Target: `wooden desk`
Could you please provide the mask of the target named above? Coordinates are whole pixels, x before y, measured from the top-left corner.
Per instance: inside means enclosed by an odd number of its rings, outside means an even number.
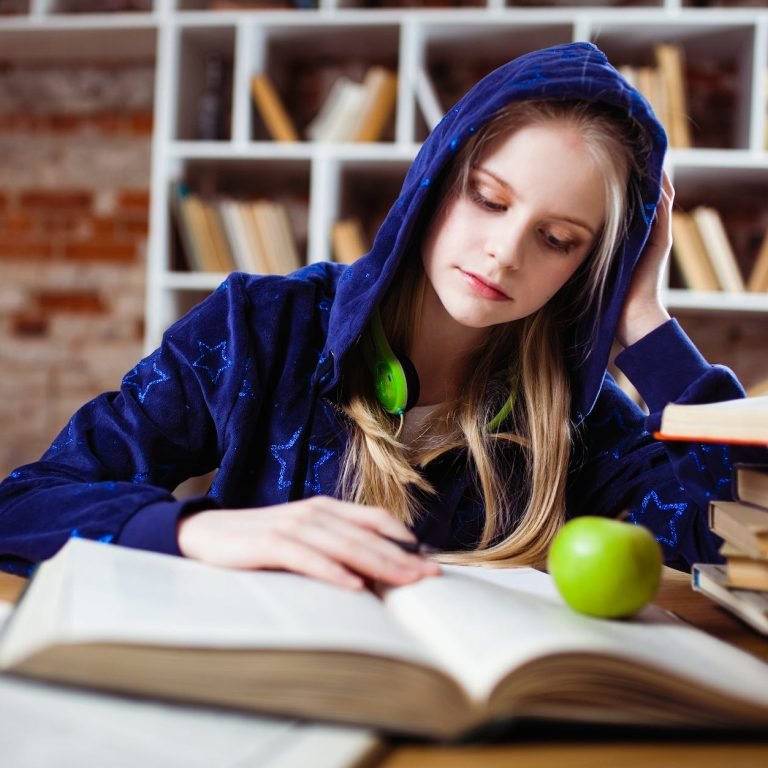
[[[643,767],[706,768],[758,768],[768,765],[768,736],[743,742],[733,738],[725,739],[709,738],[677,740],[668,737],[617,739],[564,739],[553,732],[552,737],[529,738],[501,744],[441,747],[409,744],[394,745],[365,768],[497,768],[512,766],[528,768],[633,768]],[[656,603],[697,627],[753,653],[768,661],[768,640],[743,625],[728,613],[697,593],[691,592],[689,575],[665,569],[664,579]],[[0,573],[0,600],[13,600],[23,588],[25,580]]]

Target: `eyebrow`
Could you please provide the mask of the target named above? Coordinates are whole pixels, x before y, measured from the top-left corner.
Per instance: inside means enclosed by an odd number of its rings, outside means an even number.
[[[514,188],[508,182],[482,166],[475,166],[475,170],[485,174],[492,178],[499,184],[508,190],[514,195],[516,195]],[[594,230],[585,222],[579,219],[567,216],[555,215],[553,218],[571,223],[584,229],[589,232],[592,236],[596,236]]]

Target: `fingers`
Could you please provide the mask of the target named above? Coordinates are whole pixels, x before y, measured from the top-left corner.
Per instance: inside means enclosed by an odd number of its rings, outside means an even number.
[[[385,537],[415,542],[413,534],[384,510],[323,497],[315,498],[267,508],[202,512],[184,520],[179,527],[179,547],[183,554],[214,564],[236,568],[277,568],[299,573],[352,589],[361,589],[367,581],[379,581],[395,585],[405,584],[440,572],[437,564],[418,555],[407,552]]]
[[[358,525],[352,512],[352,520],[349,515],[317,514],[311,523],[305,523],[290,532],[294,539],[331,558],[351,571],[371,580],[382,581],[391,584],[406,584],[428,575],[436,575],[439,571],[437,564],[416,554],[406,552],[390,540],[384,538],[379,531]],[[400,538],[405,538],[404,533],[408,533],[408,541],[413,539],[412,534],[395,529],[392,534]],[[366,514],[366,522],[377,519]]]

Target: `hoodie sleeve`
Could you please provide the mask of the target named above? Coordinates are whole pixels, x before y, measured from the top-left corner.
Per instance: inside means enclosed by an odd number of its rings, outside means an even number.
[[[119,391],[101,395],[79,409],[39,461],[19,468],[0,484],[0,568],[21,573],[28,572],[30,565],[51,556],[72,536],[177,554],[176,523],[183,514],[218,506],[212,497],[177,500],[172,492],[182,480],[214,470],[225,447],[228,417],[242,387],[247,384],[251,398],[258,389],[254,371],[240,364],[247,339],[243,307],[246,297],[236,278],[230,278],[211,296],[168,330],[159,349],[138,363],[123,379]]]
[[[573,470],[568,493],[569,516],[589,514],[615,516],[626,510],[631,521],[651,529],[663,548],[667,564],[687,570],[693,562],[716,562],[722,560],[717,551],[722,541],[709,531],[707,519],[708,502],[716,498],[731,498],[731,477],[734,463],[744,461],[768,463],[768,450],[724,445],[656,441],[650,434],[659,427],[662,408],[670,402],[700,403],[744,397],[743,389],[730,369],[708,364],[675,321],[671,320],[622,352],[616,359],[616,364],[628,377],[648,405],[649,415],[644,414],[608,375],[595,406],[585,422],[581,431],[583,459]]]

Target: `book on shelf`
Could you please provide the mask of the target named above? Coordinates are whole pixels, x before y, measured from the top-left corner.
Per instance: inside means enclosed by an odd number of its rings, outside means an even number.
[[[59,552],[38,568],[0,638],[0,668],[8,673],[126,693],[278,714],[368,725],[386,731],[451,739],[504,719],[529,718],[636,725],[753,728],[768,728],[768,665],[754,656],[698,630],[651,605],[631,620],[602,620],[578,614],[563,604],[548,575],[528,568],[494,570],[445,565],[442,575],[380,592],[346,590],[292,573],[216,568],[193,560],[72,538]]]
[[[251,232],[248,220],[247,202],[228,198],[221,198],[217,203],[217,209],[230,244],[235,268],[240,271],[258,274],[265,273],[269,271],[258,240]]]
[[[216,201],[201,199],[201,204],[213,249],[214,260],[217,265],[216,271],[228,273],[234,270],[236,266],[229,241],[222,222]]]
[[[260,274],[287,274],[302,266],[286,205],[281,202],[266,199],[240,200],[219,196],[209,200],[189,192],[185,184],[178,184],[173,195],[173,207],[179,226],[182,245],[190,268],[197,271],[229,272],[239,270]]]
[[[270,77],[265,73],[257,73],[251,77],[251,89],[253,102],[264,123],[272,139],[281,142],[295,142],[301,140],[298,131],[289,113],[285,107]]]
[[[701,404],[683,404],[671,403],[664,407],[659,430],[654,434],[659,440],[679,440],[768,446],[768,396],[758,396]]]
[[[397,99],[397,77],[395,73],[382,66],[371,66],[367,71],[363,84],[365,91],[365,98],[362,103],[359,123],[353,140],[359,142],[375,142],[381,139],[394,112]]]
[[[734,469],[734,497],[738,500],[768,509],[768,466],[745,464],[737,464]]]
[[[220,238],[221,233],[216,229],[215,214],[208,202],[198,195],[189,191],[185,183],[177,183],[172,186],[171,205],[184,253],[189,267],[195,271],[212,272],[228,271],[232,267]]]
[[[670,147],[685,149],[692,147],[692,142],[688,114],[685,74],[685,56],[683,48],[679,45],[670,43],[656,45],[654,51],[661,82],[662,95],[665,113],[660,116],[669,136]]]
[[[368,251],[366,239],[360,219],[355,217],[338,220],[333,224],[331,235],[333,260],[338,263],[349,264],[354,262]]]
[[[732,547],[737,549],[744,554],[757,559],[768,559],[768,507],[764,508],[736,501],[714,500],[709,503],[708,520],[710,529]]]
[[[384,67],[374,65],[368,68],[362,82],[343,74],[335,79],[319,111],[307,126],[305,133],[310,140],[320,142],[373,142],[381,139],[394,111],[397,94],[397,75]]]
[[[726,542],[720,549],[721,556],[725,558],[725,565],[727,577],[726,585],[730,588],[745,589],[760,591],[768,591],[768,555],[760,557],[755,557]]]
[[[746,287],[749,292],[768,292],[768,230],[764,236],[756,258],[749,275]]]
[[[705,248],[723,291],[740,292],[745,291],[745,285],[734,253],[720,215],[716,209],[706,206],[697,206],[691,213],[701,236]]]
[[[682,211],[672,211],[672,232],[673,236],[672,255],[679,269],[685,287],[691,290],[702,291],[716,291],[721,289],[719,281],[712,265],[695,221],[690,214]]]
[[[364,84],[344,75],[340,75],[334,82],[319,112],[306,128],[306,135],[310,140],[318,142],[336,142],[351,141],[356,134],[362,109],[366,95]]]
[[[725,566],[717,564],[693,564],[692,569],[692,586],[693,590],[701,593],[742,620],[750,626],[768,637],[768,593],[762,591],[730,588]]]
[[[268,273],[277,274],[287,274],[301,267],[301,262],[285,206],[273,200],[257,199],[248,204],[251,232],[258,244],[258,248]]]

